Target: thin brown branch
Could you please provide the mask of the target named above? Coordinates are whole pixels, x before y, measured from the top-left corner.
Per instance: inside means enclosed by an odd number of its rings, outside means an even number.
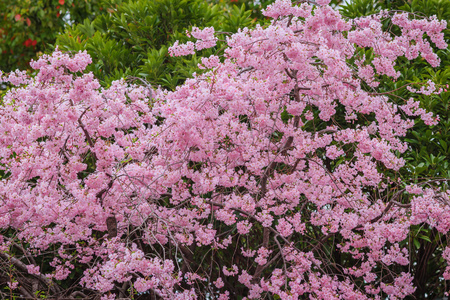
[[[26,264],[25,264],[18,259],[4,252],[0,252],[0,257],[11,262],[17,269],[25,273],[26,274],[28,274],[28,270]],[[32,276],[36,278],[47,286],[51,290],[56,294],[60,291],[59,287],[51,280],[46,277],[45,276],[40,274],[38,275],[33,274]]]

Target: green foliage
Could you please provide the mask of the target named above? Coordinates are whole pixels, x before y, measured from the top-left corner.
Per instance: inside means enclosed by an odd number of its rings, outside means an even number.
[[[372,0],[353,0],[353,1],[346,4],[341,7],[341,14],[349,18],[354,18],[362,16],[367,16],[378,12],[382,9],[382,5],[380,1]]]
[[[399,9],[410,12],[421,13],[426,16],[430,16],[435,15],[441,20],[450,20],[450,2],[447,0],[430,0],[426,1],[422,0],[415,0],[413,1],[405,2]],[[448,30],[447,33],[448,35]]]
[[[57,38],[57,44],[63,51],[72,51],[87,50],[92,57],[94,62],[89,68],[104,84],[108,84],[114,80],[129,76],[138,76],[145,79],[154,85],[161,85],[166,88],[173,89],[193,73],[199,71],[197,65],[199,61],[198,54],[188,57],[170,57],[167,50],[176,40],[187,42],[186,30],[191,30],[193,26],[201,28],[212,26],[219,32],[236,32],[238,28],[250,26],[252,22],[250,17],[251,11],[247,10],[244,5],[240,7],[221,4],[213,4],[200,0],[157,0],[153,1],[141,0],[110,0],[105,6],[110,7],[107,14],[100,15],[92,21],[86,20],[81,24],[74,25]],[[207,56],[220,53],[222,42],[214,49],[208,49],[201,52],[201,56]],[[220,39],[225,40],[225,34],[221,34]]]
[[[7,1],[0,1],[0,70],[7,72],[17,69],[25,69],[29,68],[29,62],[38,54],[49,50],[49,46],[55,42],[57,34],[69,23],[74,23],[81,22],[86,18],[93,18],[100,13],[102,8],[99,5],[99,0],[82,0],[78,1],[72,0],[9,0]]]
[[[223,3],[227,3],[233,4],[238,6],[245,5],[251,12],[251,17],[254,19],[259,19],[259,22],[263,21],[265,18],[262,14],[262,10],[266,8],[269,5],[275,1],[273,0],[224,0],[216,1],[216,2]]]

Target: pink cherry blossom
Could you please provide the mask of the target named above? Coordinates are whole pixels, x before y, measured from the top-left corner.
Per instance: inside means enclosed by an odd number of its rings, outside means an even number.
[[[429,126],[439,121],[438,117],[422,108],[415,97],[401,102],[388,91],[377,91],[380,75],[394,80],[400,76],[397,67],[398,58],[415,59],[421,57],[434,67],[440,63],[429,42],[442,49],[447,47],[442,33],[447,24],[434,18],[424,19],[412,18],[406,13],[384,11],[379,14],[347,21],[324,0],[297,4],[287,0],[277,0],[264,11],[264,15],[272,19],[268,25],[242,29],[227,38],[223,57],[202,58],[200,68],[208,69],[202,75],[195,75],[173,91],[133,84],[123,79],[103,88],[93,74],[82,72],[92,60],[84,51],[70,56],[58,50],[31,63],[36,72],[35,77],[19,71],[1,75],[0,81],[13,85],[2,98],[0,109],[0,167],[4,174],[0,181],[0,229],[8,234],[0,236],[0,259],[12,263],[23,278],[34,278],[56,296],[59,282],[77,275],[77,290],[107,299],[148,292],[161,299],[235,299],[239,296],[255,299],[278,296],[282,299],[402,299],[415,292],[414,275],[411,270],[411,227],[424,226],[446,236],[450,229],[449,191],[441,188],[442,179],[430,179],[415,183],[400,180],[397,172],[406,165],[402,156],[409,148],[403,139],[419,117]],[[190,55],[199,50],[216,46],[215,28],[195,28],[189,33],[194,40],[181,45],[178,41],[169,49],[171,56]],[[431,80],[402,88],[410,93],[437,94],[441,92]],[[369,61],[360,57],[350,65],[359,48],[371,47],[375,57]],[[384,32],[383,19],[389,17],[402,34]],[[450,249],[442,247],[443,262],[450,263]],[[11,289],[27,285],[16,282],[8,282]],[[35,257],[46,263],[45,268],[29,259]],[[446,265],[442,277],[450,279],[450,270]],[[339,256],[352,263],[339,264]]]

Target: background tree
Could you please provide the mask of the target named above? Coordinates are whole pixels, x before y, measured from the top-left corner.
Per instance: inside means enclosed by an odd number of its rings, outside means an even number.
[[[39,0],[35,1],[25,0],[10,0],[6,1],[0,1],[0,69],[6,72],[12,71],[18,69],[29,69],[29,63],[31,59],[36,59],[37,53],[43,53],[50,50],[56,39],[56,36],[69,24],[82,22],[85,19],[92,19],[101,12],[102,8],[99,4],[99,0],[80,1],[66,0]]]
[[[87,20],[82,24],[77,24],[68,29],[64,34],[58,36],[56,43],[62,50],[75,52],[86,49],[96,63],[88,67],[102,83],[109,84],[114,80],[130,76],[134,77],[138,76],[156,86],[160,85],[169,89],[173,89],[194,73],[201,71],[198,67],[199,56],[208,56],[223,50],[224,43],[220,42],[216,48],[203,51],[186,58],[173,58],[168,55],[168,49],[176,40],[187,41],[186,30],[190,30],[192,26],[203,27],[214,27],[219,32],[224,32],[218,38],[224,40],[226,35],[235,32],[240,28],[250,26],[252,21],[250,17],[251,11],[247,10],[243,5],[239,7],[223,3],[215,4],[200,0],[158,0],[154,1],[138,0],[116,0],[107,2],[108,14],[100,15],[92,21]]]

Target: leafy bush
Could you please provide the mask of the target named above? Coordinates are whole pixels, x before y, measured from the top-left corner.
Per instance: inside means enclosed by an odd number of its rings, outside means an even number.
[[[68,0],[38,0],[34,1],[24,0],[9,0],[7,1],[0,1],[0,69],[7,72],[19,69],[29,69],[29,63],[31,59],[36,58],[37,53],[45,52],[50,50],[50,46],[54,43],[59,32],[63,30],[68,22],[73,23],[81,22],[86,18],[94,18],[97,14],[101,13],[102,8],[99,4],[99,0],[80,1]]]
[[[191,30],[193,26],[200,27],[208,27],[213,26],[216,30],[228,33],[236,32],[238,28],[242,28],[251,25],[250,12],[243,6],[239,7],[235,6],[229,7],[223,4],[214,5],[202,0],[157,0],[153,1],[141,0],[115,0],[108,2],[109,14],[102,14],[92,21],[87,20],[82,24],[75,25],[57,38],[57,43],[61,50],[76,52],[86,49],[93,59],[95,63],[88,67],[102,83],[109,84],[114,80],[126,77],[138,77],[146,80],[155,86],[160,85],[169,89],[173,89],[194,73],[200,71],[197,66],[200,61],[196,54],[185,59],[169,57],[168,49],[176,40],[187,41],[185,34],[186,30]],[[214,53],[220,53],[225,43],[221,42],[215,49],[209,49],[201,52],[199,56],[208,56]],[[225,39],[226,34],[222,34],[219,39]]]

